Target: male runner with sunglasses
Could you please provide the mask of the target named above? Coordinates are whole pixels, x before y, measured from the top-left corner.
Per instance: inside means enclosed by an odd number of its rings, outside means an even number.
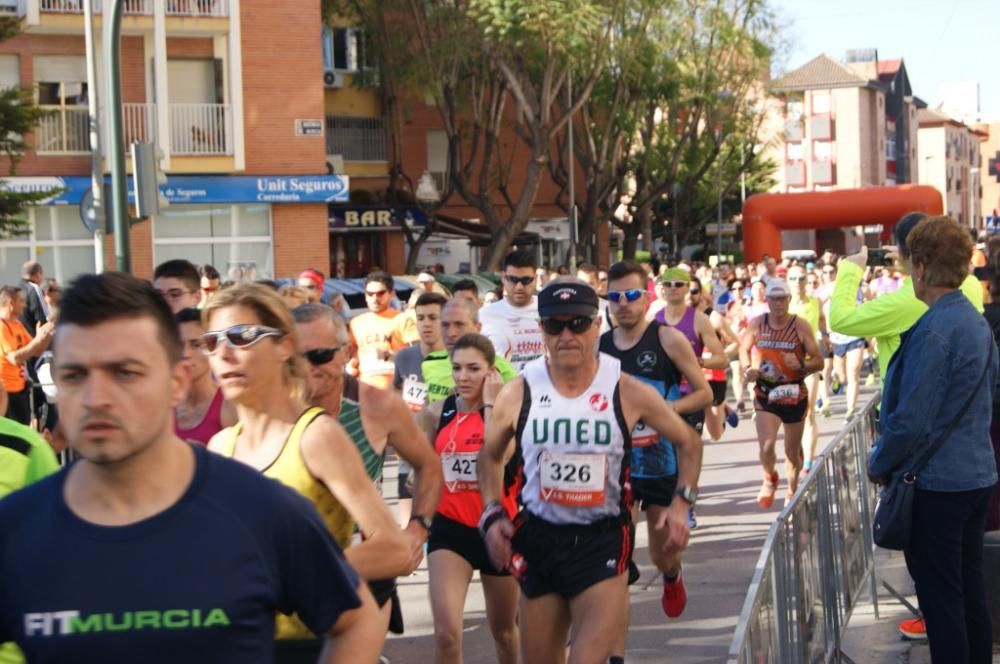
[[[351,362],[348,369],[364,383],[383,389],[390,388],[394,369],[393,359],[396,352],[406,347],[406,327],[413,323],[390,305],[395,292],[393,277],[385,272],[373,272],[366,277],[364,285],[366,302],[369,311],[350,320],[349,329],[352,343],[357,349],[357,355]]]
[[[608,298],[612,314],[619,323],[616,329],[601,336],[600,351],[620,360],[622,371],[653,387],[679,413],[703,412],[713,399],[711,390],[690,344],[680,332],[656,322],[646,322],[644,315],[649,297],[645,287],[645,270],[634,261],[624,261],[610,266]],[[682,551],[665,551],[666,532],[654,528],[673,501],[677,484],[677,462],[672,444],[640,421],[632,431],[631,483],[634,500],[633,519],[637,521],[639,508],[647,512],[651,560],[664,576],[662,606],[668,617],[679,617],[686,606],[686,591],[680,575]],[[679,384],[685,377],[692,388],[689,394],[680,396]],[[694,495],[688,495],[684,507],[693,507]],[[624,656],[624,631],[619,650],[615,655]]]
[[[504,295],[503,299],[481,309],[479,316],[482,334],[488,337],[494,346],[497,356],[507,358],[517,371],[521,371],[526,364],[544,353],[544,342],[538,328],[537,301],[535,297],[535,261],[530,251],[518,250],[510,253],[504,258],[502,275]]]
[[[392,445],[401,458],[414,469],[416,477],[413,515],[408,517],[403,532],[410,538],[411,546],[423,546],[429,533],[429,525],[436,508],[442,485],[442,471],[434,450],[411,416],[407,403],[394,391],[376,389],[365,384],[359,385],[359,401],[354,401],[343,396],[348,344],[347,332],[342,320],[328,305],[304,304],[293,310],[301,351],[308,363],[307,400],[310,405],[322,408],[331,416],[336,417],[358,449],[369,477],[374,481],[380,475],[387,445]],[[383,613],[384,623],[395,633],[402,633],[402,620],[394,579],[371,581],[369,585]]]
[[[604,662],[611,656],[624,624],[628,599],[626,586],[632,539],[630,480],[630,432],[640,420],[664,437],[676,442],[681,458],[678,492],[693,502],[701,461],[701,440],[671,409],[656,390],[623,372],[618,359],[597,352],[599,335],[597,295],[591,287],[575,279],[560,279],[547,285],[538,297],[538,308],[547,354],[528,364],[521,376],[506,384],[497,397],[478,459],[477,476],[485,507],[479,525],[495,568],[511,570],[522,586],[519,624],[541,628],[522,630],[522,653],[525,664],[563,661],[568,634],[572,634],[569,663]],[[668,551],[682,550],[688,544],[687,501],[680,500],[663,512],[654,528],[669,533],[660,540]],[[522,458],[524,483],[520,495],[524,508],[512,524],[501,504],[504,465],[515,452]]]

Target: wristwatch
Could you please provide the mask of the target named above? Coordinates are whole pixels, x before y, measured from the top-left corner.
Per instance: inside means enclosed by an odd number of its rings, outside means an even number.
[[[418,521],[428,534],[431,530],[432,520],[426,516],[414,514],[410,518],[409,522]]]
[[[698,493],[697,489],[687,486],[680,486],[676,491],[676,495],[687,501],[692,508],[697,502]]]

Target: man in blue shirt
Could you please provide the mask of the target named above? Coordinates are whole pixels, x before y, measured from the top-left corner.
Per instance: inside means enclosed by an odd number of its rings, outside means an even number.
[[[150,285],[122,273],[83,276],[63,295],[53,369],[65,432],[79,460],[68,468],[2,500],[0,510],[0,642],[15,640],[30,661],[176,663],[273,662],[274,612],[295,613],[316,633],[330,636],[322,662],[375,661],[383,641],[374,600],[347,563],[313,508],[293,491],[244,466],[183,442],[173,434],[172,413],[190,379],[169,307]],[[271,335],[232,334],[222,341],[235,346],[274,342]]]

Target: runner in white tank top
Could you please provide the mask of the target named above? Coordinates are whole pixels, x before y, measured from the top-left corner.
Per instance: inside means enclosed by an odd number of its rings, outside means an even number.
[[[574,632],[569,661],[607,661],[620,632],[620,620],[607,620],[607,616],[625,616],[628,600],[626,571],[632,545],[629,478],[630,442],[629,433],[639,420],[677,446],[679,461],[678,496],[654,527],[668,530],[665,549],[682,551],[688,541],[687,512],[695,500],[701,461],[701,441],[653,388],[622,372],[616,358],[597,353],[600,326],[596,322],[599,304],[594,289],[577,279],[561,279],[547,285],[538,298],[539,315],[547,356],[528,364],[523,375],[507,384],[496,399],[476,468],[484,509],[479,525],[494,567],[509,569],[519,580],[523,596],[519,618],[521,625],[542,625],[546,628],[522,631],[522,653],[525,664],[563,661],[568,633]],[[521,498],[524,508],[511,523],[500,504],[505,462],[513,453],[523,462]]]

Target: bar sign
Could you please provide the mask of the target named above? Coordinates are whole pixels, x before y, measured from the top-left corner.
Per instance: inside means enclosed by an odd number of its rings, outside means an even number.
[[[295,136],[323,136],[323,121],[319,119],[295,119]]]

